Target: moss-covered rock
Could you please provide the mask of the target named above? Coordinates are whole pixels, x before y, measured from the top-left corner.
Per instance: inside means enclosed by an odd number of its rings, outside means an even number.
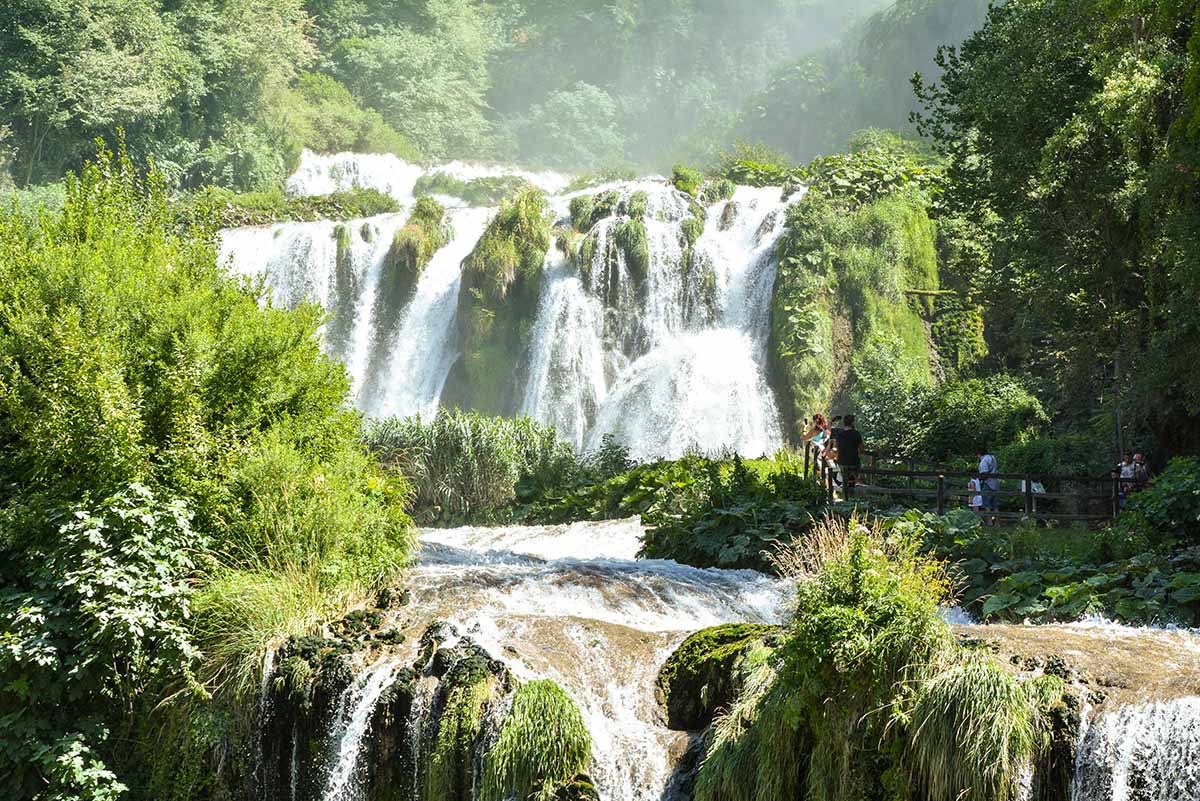
[[[445,208],[431,197],[421,197],[417,201],[413,211],[405,225],[396,232],[384,261],[379,303],[390,311],[398,314],[410,299],[425,267],[439,249],[445,245],[449,238],[449,232],[445,224]]]
[[[735,222],[739,211],[738,204],[733,201],[729,201],[722,210],[721,215],[718,221],[718,230],[725,231],[731,228]]]
[[[621,249],[625,258],[625,263],[636,284],[640,287],[647,275],[649,267],[649,248],[646,228],[641,219],[630,219],[621,222],[614,226],[612,234],[615,246]]]
[[[441,661],[435,656],[434,662],[452,661],[444,674],[434,705],[434,731],[420,734],[430,737],[428,763],[425,767],[423,799],[427,801],[470,801],[474,785],[475,753],[487,704],[495,699],[498,687],[504,683],[500,677],[507,671],[473,643],[466,643],[457,647]]]
[[[555,801],[600,801],[600,796],[590,776],[584,772],[575,777],[568,783],[559,788],[554,797]]]
[[[414,186],[414,195],[420,197],[435,194],[460,198],[473,206],[493,206],[530,185],[526,179],[515,175],[489,176],[466,180],[459,179],[448,173],[437,172],[419,177]]]
[[[618,209],[618,213],[623,214],[635,219],[642,219],[648,214],[648,194],[642,190],[638,190],[631,193],[620,205]]]
[[[545,194],[538,190],[526,187],[504,203],[472,252],[464,262],[458,305],[458,320],[463,349],[460,404],[489,414],[504,414],[514,411],[519,364],[536,311],[544,260],[551,243],[551,220]]]
[[[328,310],[333,314],[326,330],[326,340],[331,351],[336,354],[342,353],[347,346],[351,335],[358,292],[358,284],[353,262],[353,233],[349,225],[339,224],[334,228],[333,235],[336,246],[333,308]]]
[[[742,688],[739,662],[751,647],[770,639],[779,629],[774,626],[749,624],[727,624],[702,630],[688,637],[662,666],[656,681],[656,695],[667,715],[667,725],[674,730],[695,731],[708,726],[717,710],[728,705]]]

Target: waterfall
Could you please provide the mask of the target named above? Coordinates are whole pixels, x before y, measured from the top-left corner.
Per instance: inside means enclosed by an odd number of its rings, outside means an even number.
[[[355,187],[376,188],[411,206],[415,184],[422,175],[444,173],[460,180],[514,175],[549,191],[558,226],[570,226],[569,201],[581,194],[613,193],[621,199],[585,232],[593,244],[586,266],[553,246],[547,255],[540,295],[520,363],[511,365],[512,374],[526,377],[510,410],[555,426],[563,438],[580,448],[596,448],[606,434],[615,435],[638,459],[678,455],[687,449],[733,449],[751,456],[773,451],[784,442],[779,416],[766,375],[771,293],[775,274],[774,251],[789,201],[778,188],[739,187],[732,198],[704,208],[660,179],[619,182],[565,195],[566,176],[458,161],[426,168],[386,155],[306,154],[287,186],[292,194],[311,195]],[[457,317],[461,264],[479,240],[494,210],[463,207],[460,200],[446,213],[453,235],[426,266],[404,309],[385,308],[391,295],[381,282],[392,239],[407,218],[407,212],[342,223],[319,221],[227,230],[221,236],[221,257],[237,273],[264,279],[276,306],[318,303],[331,313],[323,332],[325,350],[347,366],[357,408],[371,416],[433,415],[460,353]],[[635,219],[645,231],[645,256],[630,264],[617,229]],[[630,203],[636,194],[645,198],[640,208]]]
[[[658,667],[692,630],[724,622],[778,622],[792,585],[754,572],[694,568],[663,560],[635,560],[643,530],[637,519],[543,527],[468,528],[422,531],[423,553],[410,578],[412,600],[404,615],[420,620],[443,619],[504,663],[521,679],[552,678],[578,703],[592,738],[592,775],[603,801],[659,801],[667,787],[676,761],[686,746],[687,735],[666,729],[653,694]]]
[[[452,240],[435,254],[422,273],[413,298],[404,312],[399,331],[392,342],[377,343],[376,347],[382,349],[386,363],[379,378],[379,390],[362,399],[359,407],[377,416],[407,416],[418,413],[428,418],[435,414],[445,381],[457,356],[457,306],[460,282],[460,264],[469,254],[482,235],[490,215],[489,209],[453,209],[448,212],[452,234]]]
[[[334,739],[336,751],[331,763],[323,801],[361,801],[360,755],[370,719],[380,697],[394,677],[398,665],[394,660],[382,659],[371,666],[349,687],[343,692],[334,724],[336,733]]]
[[[1072,801],[1182,801],[1200,799],[1200,697],[1185,697],[1177,699],[1126,705],[1094,717],[1081,735],[1072,790]]]
[[[415,181],[426,171],[419,165],[408,163],[391,154],[358,154],[344,153],[324,155],[303,150],[300,165],[287,182],[287,191],[291,194],[301,196],[323,195],[355,188],[376,190],[392,196],[402,203],[412,203]]]

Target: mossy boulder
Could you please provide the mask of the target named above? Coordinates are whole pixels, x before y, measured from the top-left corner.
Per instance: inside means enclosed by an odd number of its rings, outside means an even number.
[[[716,711],[731,704],[742,686],[738,663],[752,646],[773,640],[779,630],[776,626],[752,624],[725,624],[696,632],[687,638],[662,666],[656,681],[656,695],[667,716],[667,726],[673,730],[696,731],[704,728],[711,722]]]
[[[473,251],[464,262],[458,304],[460,333],[463,344],[460,382],[454,390],[462,396],[454,398],[460,405],[491,414],[504,414],[514,411],[519,365],[536,312],[545,256],[552,242],[550,211],[544,192],[527,187],[504,202]]]
[[[591,777],[585,773],[580,773],[568,783],[559,788],[554,797],[555,801],[600,801],[600,796]]]
[[[645,217],[648,212],[648,194],[642,190],[638,190],[633,192],[624,200],[619,204],[618,213],[623,214],[635,219],[640,219]]]
[[[618,213],[620,202],[620,193],[615,190],[589,195],[581,195],[572,199],[570,205],[570,212],[572,224],[580,233],[586,233],[600,220]]]
[[[649,269],[649,248],[646,228],[641,219],[630,219],[618,223],[613,229],[613,237],[616,247],[620,248],[625,257],[625,264],[636,283],[640,286],[645,279]]]
[[[436,172],[419,177],[414,186],[413,194],[419,197],[435,194],[460,198],[473,206],[492,206],[530,186],[526,179],[515,175],[488,176],[467,180],[463,180],[444,172]]]
[[[379,302],[389,310],[398,314],[410,299],[425,267],[439,249],[445,245],[449,237],[445,222],[445,208],[431,197],[421,197],[417,201],[413,211],[405,225],[396,232],[384,261]]]
[[[721,215],[718,221],[718,230],[725,231],[731,228],[736,221],[739,210],[738,204],[733,201],[729,201],[722,210]]]

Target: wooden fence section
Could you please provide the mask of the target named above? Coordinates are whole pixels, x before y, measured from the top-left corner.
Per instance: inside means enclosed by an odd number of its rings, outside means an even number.
[[[1120,512],[1126,482],[1110,476],[1037,475],[1010,473],[983,474],[976,472],[948,469],[939,465],[918,465],[913,459],[874,453],[864,454],[863,465],[857,468],[838,467],[822,457],[820,449],[806,442],[803,459],[803,472],[826,490],[833,501],[839,492],[844,500],[861,500],[930,510],[942,515],[953,508],[969,508],[972,496],[996,496],[998,507],[995,511],[983,510],[982,515],[999,523],[1014,523],[1025,520],[1096,524],[1113,520]],[[1000,481],[999,490],[972,490],[967,483],[972,479]],[[1046,491],[1035,492],[1035,485]]]

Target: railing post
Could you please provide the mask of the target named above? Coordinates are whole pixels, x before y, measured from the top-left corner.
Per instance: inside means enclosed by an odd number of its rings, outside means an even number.
[[[945,476],[940,474],[937,478],[937,513],[939,516],[946,514],[945,503]]]
[[[1113,519],[1118,518],[1121,510],[1120,503],[1121,481],[1119,475],[1114,477],[1112,484],[1112,515]]]
[[[835,500],[835,491],[834,470],[832,467],[826,466],[825,477],[829,499],[832,504]]]
[[[810,451],[812,447],[812,442],[804,442],[804,459],[803,474],[806,478],[809,474]]]
[[[1032,487],[1032,477],[1028,473],[1025,477],[1024,484],[1025,515],[1028,516],[1032,515],[1034,511],[1034,503]]]

